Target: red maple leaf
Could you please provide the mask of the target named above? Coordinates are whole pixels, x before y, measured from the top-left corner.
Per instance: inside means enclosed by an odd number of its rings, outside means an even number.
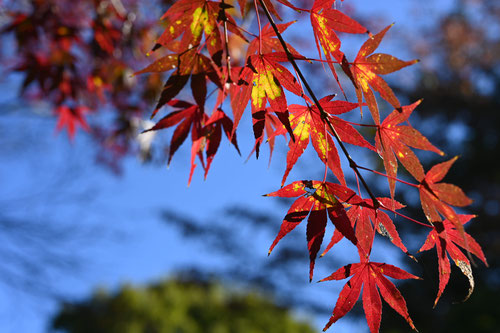
[[[220,80],[214,68],[210,59],[194,49],[191,49],[186,52],[180,53],[169,54],[155,61],[145,68],[135,73],[135,75],[153,72],[162,72],[176,69],[167,80],[163,88],[159,99],[151,116],[151,118],[155,116],[159,109],[177,96],[187,83],[191,76],[191,88],[193,97],[199,106],[203,108],[205,103],[207,92],[207,78],[214,82],[217,86],[221,88]]]
[[[378,203],[382,206],[375,207],[371,199],[364,199],[352,197],[349,201],[351,208],[346,212],[353,228],[355,228],[355,234],[358,241],[358,251],[361,257],[367,258],[370,254],[375,234],[375,230],[381,235],[388,238],[396,246],[413,259],[414,258],[408,251],[402,241],[392,220],[383,210],[384,209],[392,211],[403,208],[405,206],[394,200],[386,198],[377,198]],[[323,256],[336,244],[345,236],[335,230],[330,242],[324,251],[320,256]]]
[[[437,164],[430,169],[418,186],[420,195],[421,204],[426,217],[431,224],[442,221],[440,214],[450,221],[460,233],[467,245],[467,241],[462,223],[460,221],[458,215],[451,206],[455,206],[462,207],[471,204],[472,200],[466,196],[462,190],[456,185],[445,183],[439,183],[445,176],[458,157],[458,155],[448,161]]]
[[[339,155],[332,138],[328,133],[332,134],[330,129],[322,118],[319,110],[317,106],[289,105],[290,117],[290,121],[293,131],[295,140],[289,140],[289,150],[287,156],[287,166],[282,181],[283,186],[289,173],[308,145],[311,138],[315,150],[323,163],[327,164],[341,184],[345,185],[344,175],[342,169]],[[330,101],[335,95],[330,95],[319,100],[319,103],[328,115],[328,120],[334,128],[342,141],[374,150],[373,146],[366,141],[360,133],[347,122],[333,115],[336,115],[348,112],[356,108],[359,104],[342,101]],[[284,130],[276,131],[275,135],[282,134]]]
[[[392,25],[390,25],[377,34],[369,38],[361,47],[351,67],[351,71],[354,76],[358,101],[361,105],[363,95],[376,124],[380,124],[380,118],[377,103],[372,89],[378,92],[382,98],[391,104],[394,108],[399,110],[401,106],[399,101],[392,90],[384,80],[378,75],[391,73],[418,62],[418,60],[404,61],[390,55],[381,53],[372,54],[378,47],[386,33]]]
[[[261,31],[261,35],[253,39],[248,46],[247,50],[246,57],[259,53],[259,44],[261,48],[260,51],[263,54],[275,52],[283,52],[285,51],[276,35],[274,30],[270,24],[266,24]],[[292,21],[290,22],[276,25],[279,32],[282,33],[291,25],[297,21]],[[300,55],[290,44],[286,43],[288,49],[296,58],[300,58]]]
[[[191,156],[191,167],[189,176],[188,185],[190,184],[196,166],[194,157],[198,156],[204,170],[205,179],[208,172],[212,161],[220,145],[222,129],[235,147],[239,153],[235,135],[231,136],[233,129],[233,122],[226,116],[222,110],[216,110],[210,118],[205,114],[199,106],[183,101],[177,100],[173,100],[168,103],[171,106],[180,109],[170,113],[161,119],[151,128],[143,132],[160,130],[177,125],[175,129],[171,140],[169,154],[168,163],[169,165],[174,154],[185,140],[190,132],[192,141]],[[203,153],[205,151],[206,159],[206,163]]]
[[[338,230],[348,239],[355,244],[357,243],[355,235],[345,211],[344,207],[341,202],[346,202],[357,196],[354,192],[346,187],[336,184],[325,182],[304,180],[294,182],[277,191],[264,195],[267,196],[290,197],[299,197],[291,206],[282,222],[279,233],[273,242],[269,250],[269,254],[281,239],[285,236],[304,220],[308,215],[307,232],[307,238],[310,260],[310,271],[309,276],[312,281],[315,260],[323,239],[327,222],[327,215]]]
[[[439,279],[439,287],[437,296],[434,303],[435,307],[445,288],[449,280],[451,272],[450,261],[449,263],[448,254],[465,276],[468,278],[470,286],[469,291],[464,301],[468,299],[472,293],[474,288],[474,281],[470,263],[468,259],[462,252],[459,247],[466,249],[475,255],[480,259],[488,266],[486,259],[479,244],[468,234],[464,232],[463,235],[458,231],[453,223],[447,219],[442,222],[434,222],[433,227],[426,240],[419,252],[429,250],[435,246],[438,257]],[[458,215],[459,222],[463,225],[470,221],[476,215]]]
[[[366,259],[358,263],[350,264],[342,267],[330,275],[319,281],[341,280],[353,276],[345,285],[340,293],[332,315],[329,321],[323,329],[324,332],[334,323],[347,314],[353,307],[357,301],[363,286],[363,293],[362,298],[364,311],[368,324],[371,333],[375,333],[379,332],[382,310],[381,295],[388,304],[406,320],[412,329],[416,329],[409,315],[404,298],[392,282],[387,279],[384,275],[397,279],[421,279],[395,266],[383,263],[371,262]]]
[[[402,106],[400,110],[395,110],[385,118],[382,124],[378,125],[377,133],[375,137],[376,148],[383,160],[387,174],[390,188],[391,198],[394,198],[395,186],[395,180],[397,176],[397,172],[398,164],[396,158],[402,163],[405,168],[416,180],[421,181],[424,177],[424,170],[418,158],[408,146],[419,149],[432,151],[444,156],[444,153],[433,145],[419,132],[411,126],[403,125],[398,125],[408,120],[413,111],[421,102],[420,100],[408,106]]]
[[[333,65],[333,58],[339,63],[348,77],[353,78],[346,58],[343,52],[340,51],[341,42],[335,31],[355,34],[368,33],[368,30],[356,21],[340,11],[331,8],[335,1],[331,0],[316,0],[314,3],[310,12],[310,19],[320,60],[322,57],[321,46],[329,66],[342,92],[344,92],[342,86],[339,81],[338,76]]]
[[[219,12],[223,3],[203,0],[181,0],[174,3],[164,14],[161,19],[166,21],[166,28],[158,40],[156,45],[154,46],[153,51],[163,46],[168,47],[170,43],[180,37],[179,47],[184,50],[188,49],[200,44],[203,35],[205,35],[205,42],[210,55],[213,56],[222,49],[222,44],[221,33],[218,26]],[[227,13],[225,17],[230,17]]]
[[[89,131],[90,129],[85,119],[84,114],[88,112],[88,108],[81,106],[71,108],[65,105],[61,105],[56,108],[55,111],[58,115],[58,119],[56,127],[56,131],[60,131],[64,128],[66,128],[70,139],[73,139],[76,132],[76,128],[79,126],[85,130],[85,131]]]
[[[267,101],[270,105],[270,109],[274,112],[293,138],[293,133],[289,121],[289,117],[287,102],[283,87],[288,90],[297,95],[302,96],[302,89],[293,75],[283,66],[278,63],[280,61],[288,61],[284,52],[254,55],[248,57],[246,66],[242,68],[237,85],[232,85],[232,93],[231,104],[233,111],[235,128],[237,127],[250,98],[251,100],[252,117],[254,118],[254,134],[257,141],[263,134],[263,126],[256,127],[255,123],[265,118]],[[256,151],[258,157],[258,146]]]

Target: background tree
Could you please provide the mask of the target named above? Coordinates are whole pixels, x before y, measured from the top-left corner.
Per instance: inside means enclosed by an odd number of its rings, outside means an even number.
[[[126,285],[113,294],[103,290],[97,290],[92,298],[79,302],[64,304],[53,320],[53,328],[68,333],[100,332],[113,333],[156,332],[160,333],[179,332],[191,333],[204,332],[212,333],[247,332],[271,332],[314,333],[314,329],[304,321],[294,318],[287,307],[279,306],[260,294],[244,292],[229,288],[213,281],[204,281],[183,278],[167,280],[144,287],[137,287]]]

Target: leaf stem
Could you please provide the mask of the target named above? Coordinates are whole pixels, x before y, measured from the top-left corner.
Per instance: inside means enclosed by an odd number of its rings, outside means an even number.
[[[262,31],[260,17],[258,10],[258,7],[257,0],[254,0],[254,2],[256,14],[258,24],[259,34],[259,55],[263,54],[262,53]],[[264,3],[260,0],[259,0],[262,5]],[[266,15],[268,14],[267,9],[266,7]],[[269,16],[268,17],[269,19]]]
[[[383,205],[382,204],[381,209],[383,209],[389,211],[403,218],[418,224],[429,228],[433,228],[433,226],[419,221],[405,215],[387,207]]]
[[[348,160],[350,166],[359,178],[368,194],[373,201],[375,208],[377,208],[381,205],[362,176],[355,161],[353,160],[332,124],[328,120],[328,115],[320,104],[319,101],[313,91],[308,82],[303,75],[287,46],[276,24],[263,0],[258,0],[271,25],[285,52],[289,61],[295,70],[297,72],[307,91],[318,108],[320,112],[321,117],[333,134],[345,156]]]
[[[352,125],[364,127],[378,128],[379,126],[380,125],[370,124],[364,124],[348,121],[345,120],[347,123]]]
[[[410,186],[417,188],[419,187],[419,185],[407,182],[396,177],[390,176],[386,174],[376,171],[372,169],[357,165],[359,166],[357,167],[363,170],[369,171],[378,175],[383,176],[387,178],[392,179],[399,182],[404,184]]]
[[[227,72],[226,77],[225,83],[232,83],[231,76],[231,65],[230,61],[231,59],[229,51],[228,33],[227,26],[227,19],[225,9],[226,8],[224,0],[222,0],[222,15],[224,34],[225,49],[226,67]]]

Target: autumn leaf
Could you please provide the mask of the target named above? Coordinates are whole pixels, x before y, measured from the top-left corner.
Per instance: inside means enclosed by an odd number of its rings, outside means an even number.
[[[205,103],[207,92],[207,80],[209,79],[219,87],[221,88],[222,86],[219,76],[214,68],[210,59],[194,49],[191,49],[186,52],[177,54],[169,54],[156,60],[145,68],[133,74],[135,75],[154,72],[162,72],[176,69],[167,80],[163,88],[159,99],[151,116],[152,119],[160,109],[180,93],[191,77],[191,89],[193,97],[199,106],[203,108]]]
[[[287,164],[285,172],[282,179],[282,187],[285,182],[291,170],[308,145],[311,138],[315,150],[318,156],[323,163],[327,164],[330,169],[341,183],[345,185],[345,180],[341,165],[340,158],[334,143],[331,137],[328,133],[326,125],[322,120],[317,109],[315,111],[313,108],[299,105],[290,105],[289,110],[291,111],[290,122],[293,129],[295,140],[289,140],[289,150],[287,154]]]
[[[246,57],[259,53],[259,44],[261,47],[260,53],[264,54],[276,52],[285,52],[278,38],[277,38],[274,30],[270,24],[267,24],[262,28],[260,36],[255,37],[249,44],[247,50]],[[283,33],[288,27],[297,21],[292,21],[287,23],[277,25],[277,28],[280,33]],[[286,43],[288,50],[297,58],[302,57],[290,44]]]
[[[468,233],[464,232],[463,235],[458,231],[453,223],[447,219],[442,222],[434,222],[433,227],[426,240],[419,252],[429,250],[435,246],[438,257],[439,281],[439,287],[437,296],[434,303],[435,307],[445,288],[449,280],[451,272],[450,264],[448,256],[452,259],[466,277],[468,278],[470,287],[467,295],[464,300],[468,299],[472,293],[474,288],[474,281],[471,266],[467,256],[463,254],[459,247],[466,249],[475,255],[488,266],[485,256],[480,246]],[[463,225],[470,221],[476,215],[458,215],[459,222]]]
[[[88,108],[81,106],[71,108],[65,105],[61,105],[56,108],[54,112],[58,114],[58,118],[56,126],[56,130],[60,131],[65,127],[71,140],[74,138],[76,132],[76,128],[80,127],[86,131],[89,131],[90,129],[86,121],[84,114],[88,112]]]
[[[352,197],[349,201],[351,207],[347,211],[347,215],[353,228],[358,242],[357,246],[360,257],[369,258],[375,235],[375,230],[381,235],[387,238],[404,253],[413,259],[415,259],[409,252],[403,243],[391,218],[382,210],[388,210],[393,212],[404,207],[400,202],[387,198],[376,198],[381,206],[375,207],[371,199],[364,199]],[[323,256],[336,244],[341,240],[344,236],[336,230],[332,236],[329,244],[321,255]]]
[[[175,153],[186,139],[190,132],[192,141],[191,154],[191,164],[188,185],[191,183],[193,173],[196,167],[195,159],[197,155],[204,170],[204,176],[206,177],[221,141],[222,129],[239,153],[239,148],[236,140],[236,136],[232,135],[233,129],[233,124],[231,120],[223,111],[219,109],[214,112],[211,117],[208,117],[199,106],[180,100],[173,100],[167,103],[173,107],[179,109],[168,114],[157,122],[153,127],[143,132],[155,131],[171,127],[177,125],[172,136],[170,145],[168,163],[169,165]],[[203,154],[204,152],[206,156],[206,162]]]
[[[153,51],[162,46],[168,47],[170,43],[180,37],[180,49],[188,49],[200,44],[203,35],[205,35],[205,44],[211,56],[213,56],[222,49],[221,33],[217,22],[222,3],[203,0],[181,0],[174,3],[161,18],[165,23],[167,27],[157,41]]]
[[[340,51],[341,41],[337,35],[336,31],[340,32],[357,34],[364,33],[368,33],[368,30],[356,21],[338,10],[331,8],[333,1],[316,0],[314,3],[310,12],[310,18],[317,49],[320,59],[322,59],[322,49],[328,64],[342,92],[345,94],[333,64],[334,60],[340,64],[348,77],[353,78],[349,68],[347,60],[343,52]]]
[[[341,202],[345,202],[356,196],[354,192],[343,186],[327,182],[304,180],[294,182],[277,191],[264,195],[266,196],[289,197],[298,197],[291,206],[282,222],[279,233],[273,242],[269,250],[269,255],[279,241],[290,232],[308,216],[307,229],[307,238],[310,261],[310,270],[309,277],[312,281],[315,260],[323,239],[327,222],[327,215],[338,231],[356,245],[357,241],[355,235],[345,211],[344,207]]]
[[[418,158],[409,147],[425,150],[432,151],[441,155],[445,154],[429,142],[422,134],[412,127],[407,125],[398,125],[401,123],[407,121],[413,111],[421,102],[420,100],[408,106],[402,106],[400,110],[394,110],[377,128],[377,133],[375,137],[376,148],[383,160],[387,174],[390,188],[391,198],[394,198],[395,186],[395,180],[397,176],[398,163],[396,157],[413,177],[420,182],[424,177],[424,170]]]
[[[419,189],[421,204],[426,217],[432,224],[443,221],[440,214],[450,221],[460,233],[463,237],[467,246],[467,241],[462,223],[460,221],[458,215],[451,206],[463,207],[472,203],[472,200],[466,196],[462,190],[456,185],[445,183],[439,183],[446,175],[454,162],[458,159],[458,155],[448,161],[437,164],[428,171],[418,187]]]
[[[268,101],[270,108],[277,116],[293,138],[293,132],[290,126],[288,108],[286,97],[283,88],[299,96],[302,96],[302,89],[293,75],[283,66],[278,63],[278,61],[287,61],[287,56],[283,53],[271,53],[262,55],[255,55],[248,57],[246,66],[241,70],[237,86],[232,88],[231,106],[233,110],[234,126],[237,127],[249,100],[251,100],[252,115],[255,120],[264,119],[262,114],[266,112],[266,107]],[[263,126],[259,126],[258,128],[254,127],[254,133],[257,141],[263,134]]]
[[[206,178],[212,162],[214,158],[219,146],[221,141],[222,131],[230,141],[240,155],[241,155],[237,142],[236,134],[233,135],[233,122],[221,109],[217,109],[207,120],[203,131],[205,135],[206,139],[206,157],[207,161],[205,169],[205,173],[204,177]]]
[[[382,305],[380,296],[397,312],[406,320],[412,329],[416,330],[408,312],[405,300],[397,288],[385,276],[397,279],[420,279],[420,278],[392,265],[364,260],[359,263],[350,264],[342,267],[321,281],[341,280],[352,276],[340,293],[332,315],[329,321],[323,329],[324,332],[333,324],[346,315],[354,306],[358,299],[362,288],[364,293],[362,294],[363,307],[368,324],[371,333],[375,333],[379,332],[382,310]]]
[[[397,71],[404,67],[411,65],[419,61],[418,60],[404,61],[387,54],[378,53],[372,54],[378,47],[386,33],[392,26],[392,24],[377,34],[369,38],[361,47],[351,67],[352,76],[354,76],[358,101],[361,105],[363,94],[376,125],[380,124],[380,117],[377,104],[373,90],[378,92],[382,98],[391,104],[395,109],[400,110],[401,106],[399,101],[392,90],[380,75],[387,74]]]
[[[289,106],[291,126],[296,140],[289,140],[289,150],[287,154],[287,164],[285,173],[282,179],[282,185],[284,184],[289,173],[308,145],[311,139],[314,148],[321,161],[328,165],[341,184],[345,185],[345,181],[338,152],[331,136],[333,134],[322,118],[319,110],[316,105],[310,106],[294,105]],[[350,124],[334,115],[345,113],[350,111],[357,107],[358,103],[351,103],[343,101],[330,101],[335,95],[323,97],[319,102],[323,109],[328,115],[328,120],[334,128],[342,141],[370,149],[374,149]],[[282,134],[279,130],[275,134]]]
[[[255,137],[255,142],[254,146],[247,159],[248,160],[254,152],[258,151],[264,139],[264,133],[268,136],[267,142],[269,146],[270,152],[268,165],[270,165],[275,145],[275,140],[277,136],[282,135],[286,140],[286,130],[282,124],[279,120],[276,115],[272,114],[270,109],[266,108],[264,112],[262,112],[258,115],[256,115],[252,118],[253,122],[254,131]]]

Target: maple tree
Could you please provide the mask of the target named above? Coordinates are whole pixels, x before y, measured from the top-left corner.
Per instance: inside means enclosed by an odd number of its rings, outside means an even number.
[[[176,0],[162,16],[166,28],[152,45],[151,55],[158,58],[133,75],[138,78],[148,74],[151,79],[141,84],[126,86],[120,94],[112,94],[112,86],[127,81],[126,60],[115,55],[121,42],[139,40],[135,35],[118,27],[134,20],[119,6],[101,6],[103,1],[92,1],[96,17],[88,17],[85,28],[81,18],[54,10],[58,1],[33,1],[36,11],[31,15],[12,12],[12,22],[2,31],[15,33],[18,44],[25,46],[15,70],[26,73],[23,89],[37,85],[38,98],[51,98],[58,118],[57,129],[66,128],[71,138],[78,127],[91,131],[86,118],[100,104],[111,103],[139,116],[144,106],[124,97],[137,86],[141,87],[143,97],[162,89],[150,117],[174,108],[143,132],[152,132],[175,127],[170,143],[168,162],[191,133],[191,158],[188,185],[192,179],[198,158],[206,178],[222,138],[222,131],[239,153],[236,132],[249,103],[255,141],[254,150],[258,158],[262,143],[269,143],[271,156],[278,136],[286,137],[289,148],[280,189],[266,195],[295,198],[268,253],[290,232],[307,217],[306,235],[310,261],[309,277],[312,281],[316,259],[324,239],[328,218],[336,228],[322,256],[344,237],[357,247],[359,262],[344,266],[320,281],[350,279],[341,292],[325,330],[349,312],[357,301],[363,288],[362,302],[370,332],[379,332],[381,311],[381,297],[415,329],[402,295],[384,275],[397,279],[419,279],[391,264],[374,262],[370,259],[376,233],[384,236],[411,258],[415,259],[400,238],[396,225],[409,222],[432,230],[420,251],[437,247],[439,271],[438,301],[449,280],[450,270],[449,256],[467,277],[470,283],[469,298],[474,286],[470,258],[473,253],[487,265],[485,256],[476,241],[464,230],[464,226],[473,216],[463,214],[455,208],[468,206],[472,202],[457,185],[441,182],[457,158],[433,166],[427,173],[412,148],[445,155],[410,124],[409,119],[422,100],[403,106],[389,85],[381,76],[414,64],[417,60],[404,61],[386,53],[374,53],[385,37],[392,25],[375,34],[341,10],[341,2],[334,0],[306,1],[302,9],[286,0],[223,1],[194,0]],[[310,23],[319,59],[302,54],[281,36],[294,22],[276,24],[286,10],[293,12],[300,24]],[[285,186],[290,172],[311,142],[324,168],[324,179],[295,181]],[[337,84],[327,96],[319,100],[298,64],[302,62],[327,65]],[[395,200],[396,182],[418,191],[426,222],[416,220],[399,212],[405,205]],[[382,160],[385,173],[363,166],[354,161],[346,144],[362,147],[372,157],[376,151]],[[388,178],[389,198],[377,197],[367,183],[362,170]],[[340,34],[362,34],[365,40],[353,60],[349,60],[342,47]],[[112,149],[120,154],[128,149],[126,126],[105,134],[113,139]],[[88,52],[100,62],[88,72],[74,65],[78,52]],[[367,107],[373,123],[353,123],[342,116],[359,109],[361,117]],[[236,60],[232,43],[247,45],[245,56]],[[241,22],[251,18],[250,11],[256,16],[255,32],[249,31]],[[82,41],[82,29],[91,28],[92,43],[90,47]],[[39,25],[52,42],[38,50],[41,39]],[[157,73],[171,72],[161,89]],[[150,25],[133,30],[135,34],[150,34]],[[398,162],[409,173],[403,177],[398,176]],[[346,172],[352,173],[356,182],[346,180]],[[394,110],[384,117],[386,103]],[[373,129],[374,134],[361,131],[362,126]],[[347,160],[350,171],[342,166],[342,158]],[[186,100],[186,90],[191,90],[192,100]],[[326,181],[330,171],[336,182]],[[288,104],[291,98],[303,104]],[[356,102],[347,95],[354,93]],[[64,25],[55,24],[60,18]],[[407,180],[409,174],[416,182]]]

